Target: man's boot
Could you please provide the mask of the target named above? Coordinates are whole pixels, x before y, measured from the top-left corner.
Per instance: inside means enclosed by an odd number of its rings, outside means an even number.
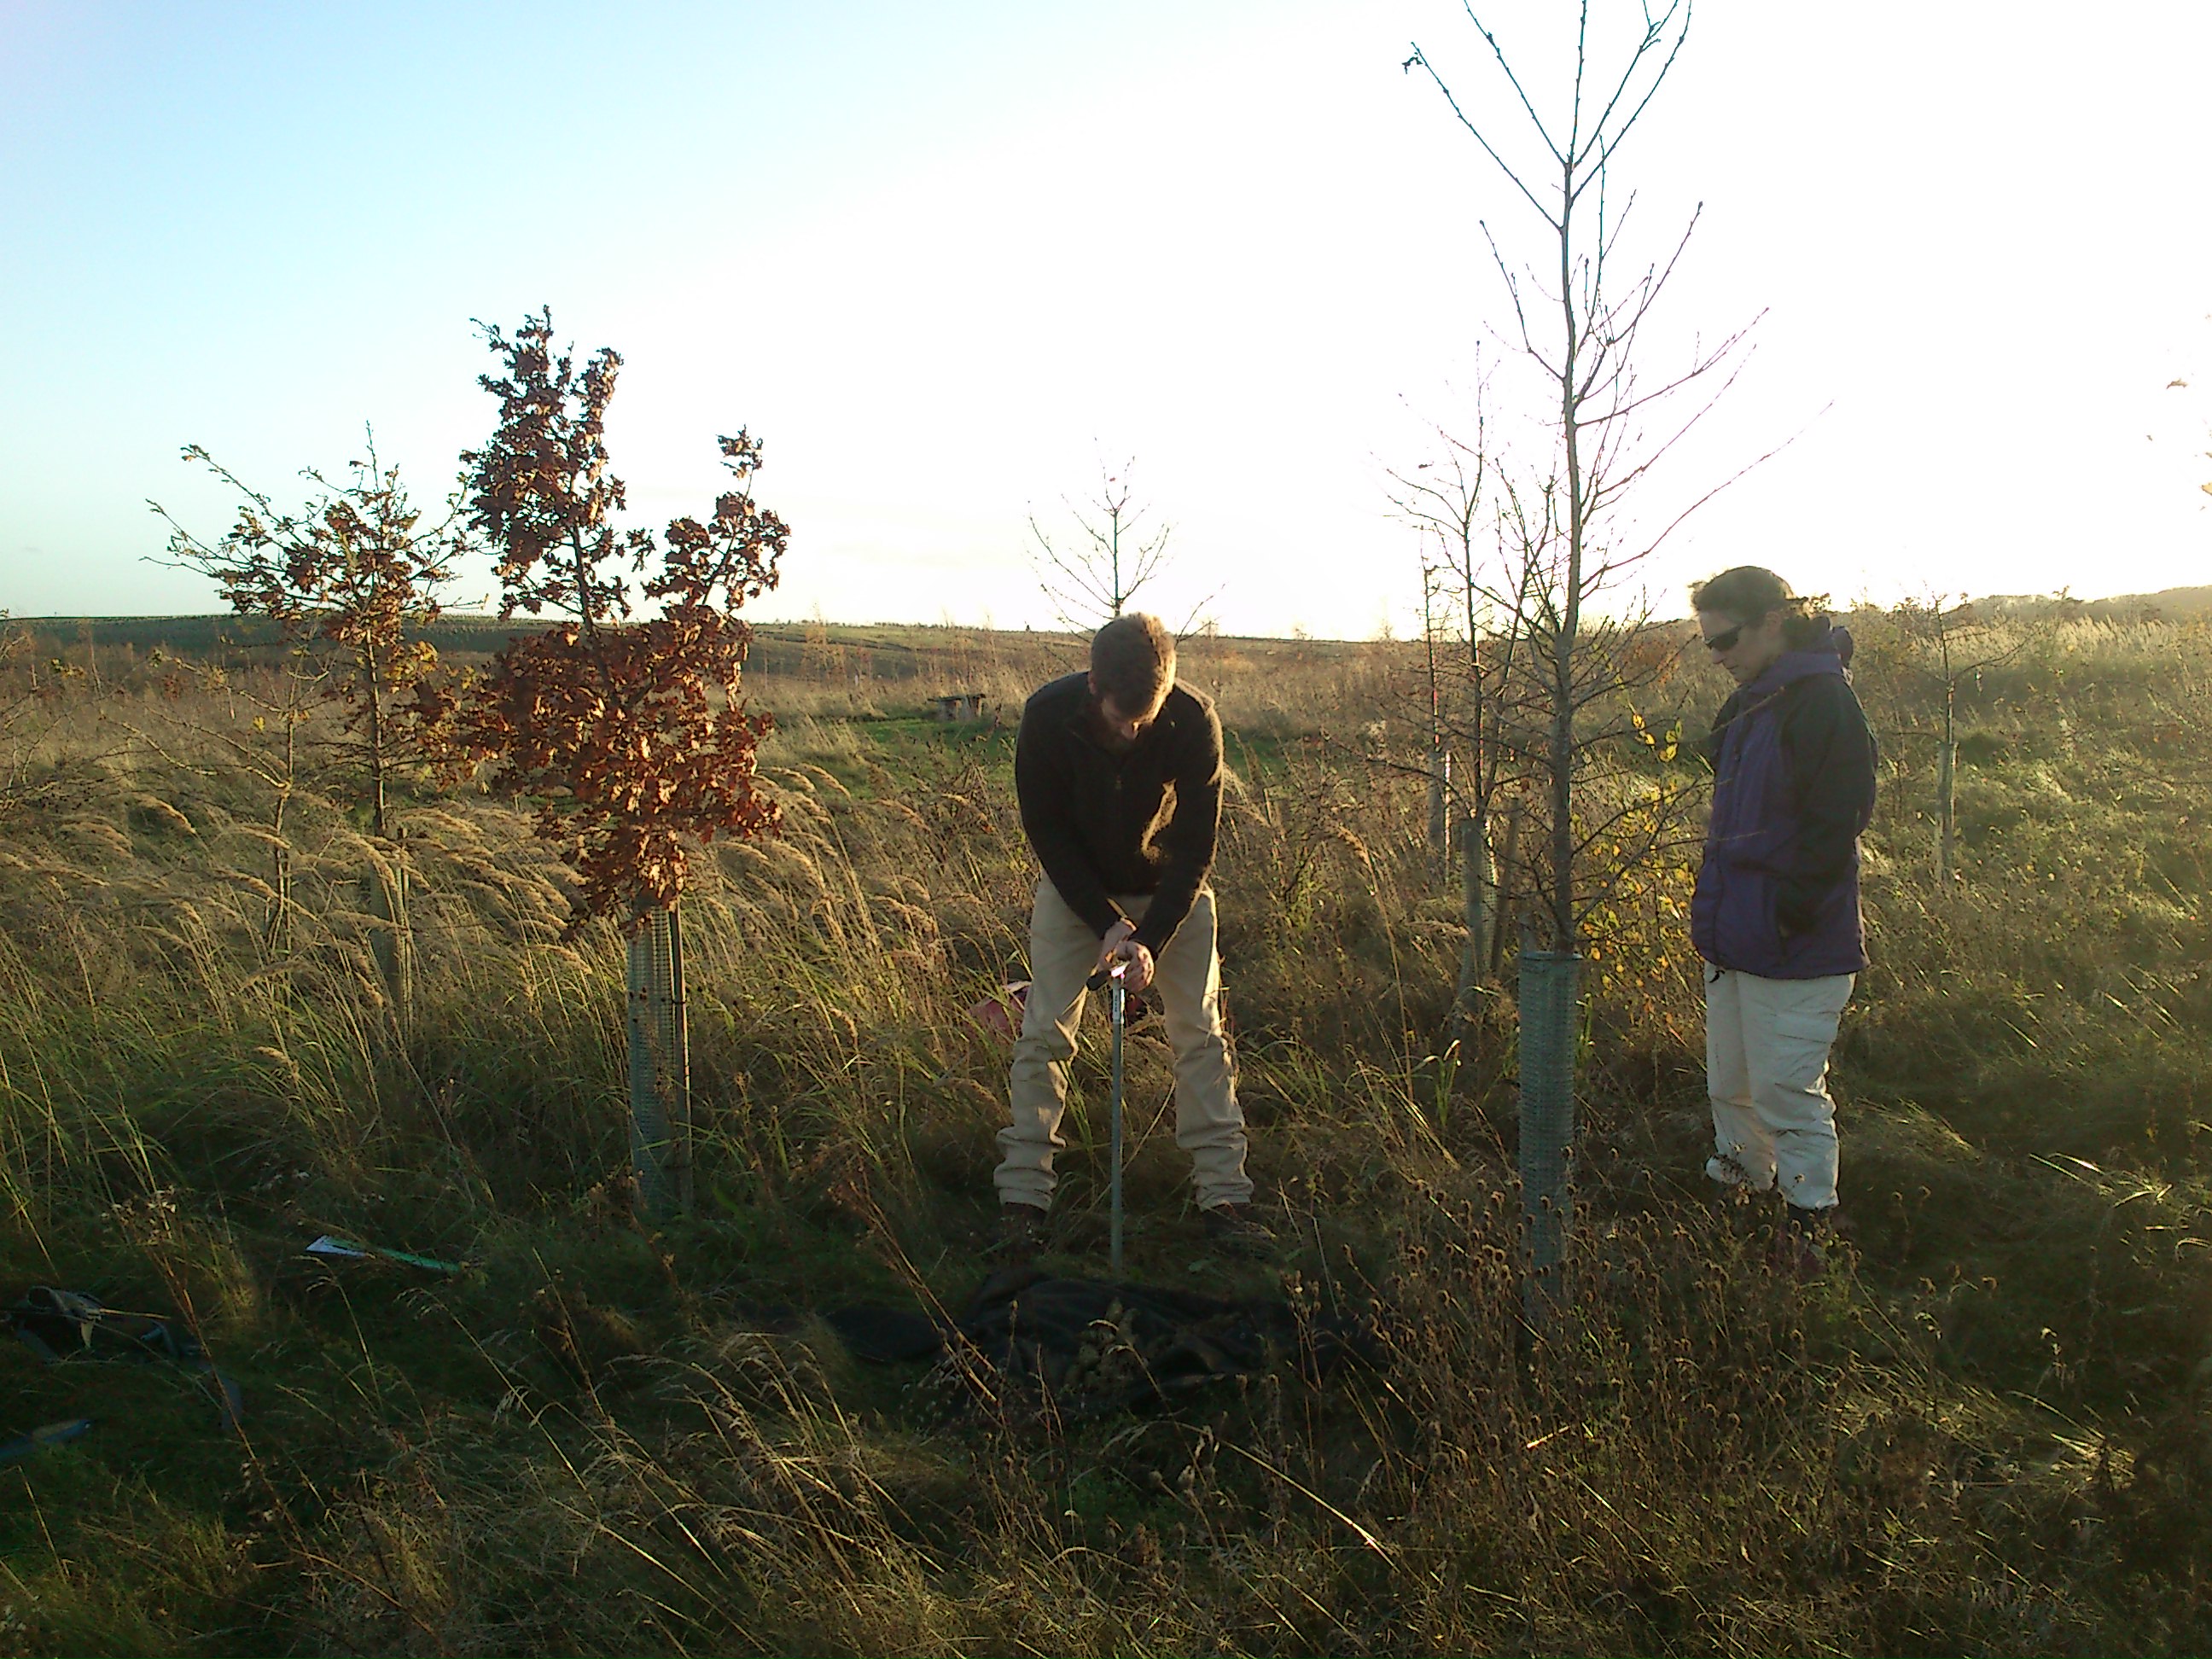
[[[1030,1261],[1043,1247],[1048,1212],[1030,1205],[1009,1202],[1000,1205],[996,1240],[987,1249],[985,1255],[1010,1267]]]
[[[1259,1218],[1249,1203],[1225,1203],[1206,1208],[1201,1212],[1206,1241],[1224,1253],[1261,1259],[1273,1255],[1279,1247],[1277,1237]]]

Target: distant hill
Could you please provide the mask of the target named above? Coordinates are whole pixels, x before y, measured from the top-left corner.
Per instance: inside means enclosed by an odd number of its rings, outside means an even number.
[[[213,615],[87,617],[25,617],[13,619],[46,647],[89,645],[103,649],[126,647],[138,653],[157,648],[181,655],[204,655],[221,647],[267,646],[278,639],[276,624],[269,619],[216,613]],[[486,617],[465,617],[443,619],[428,635],[441,651],[495,650],[507,635],[526,630]]]
[[[753,672],[773,675],[804,673],[816,652],[835,650],[845,671],[884,682],[950,678],[964,682],[999,653],[1027,672],[1041,659],[1058,663],[1055,672],[1081,660],[1082,641],[1073,635],[1037,630],[971,629],[939,624],[824,624],[756,623],[749,666]],[[110,652],[142,659],[155,650],[181,658],[217,658],[240,648],[267,647],[277,642],[276,626],[268,619],[223,615],[172,617],[18,617],[12,622],[32,635],[36,656],[80,661]],[[548,624],[468,614],[448,614],[422,634],[446,659],[463,664],[480,663],[510,639]],[[1187,655],[1237,655],[1300,662],[1355,659],[1369,647],[1361,642],[1326,640],[1281,640],[1221,635],[1184,643]]]
[[[175,617],[21,617],[15,621],[32,635],[41,655],[119,650],[140,656],[155,649],[182,657],[207,657],[240,647],[265,647],[277,641],[276,626],[270,619],[219,614]],[[878,678],[904,678],[915,672],[910,662],[921,651],[942,647],[951,635],[970,634],[980,638],[983,631],[889,624],[869,627],[834,625],[826,630],[827,641],[863,654]],[[420,634],[443,655],[463,661],[487,657],[514,638],[550,625],[522,616],[507,622],[491,616],[449,613]],[[797,661],[806,641],[803,625],[756,624],[754,666],[769,672]]]
[[[275,625],[264,619],[220,615],[90,617],[27,617],[15,618],[48,655],[88,643],[96,649],[123,648],[141,653],[156,647],[184,656],[203,656],[226,647],[265,646],[276,641]],[[864,653],[878,678],[904,678],[915,672],[910,659],[958,642],[978,643],[997,635],[1042,644],[1055,636],[1048,634],[908,623],[836,624],[822,629],[823,642]],[[1987,614],[2036,616],[2062,610],[2070,615],[2111,621],[2185,620],[2212,615],[2212,585],[2082,601],[2045,594],[1996,594],[1974,599],[1972,605]],[[520,617],[508,623],[484,614],[447,614],[425,635],[440,653],[464,659],[489,655],[511,637],[534,630],[531,619]],[[796,666],[811,629],[802,623],[756,623],[754,666],[763,672],[788,672]],[[1328,659],[1357,653],[1359,642],[1332,640],[1280,640],[1222,635],[1217,643],[1224,647],[1293,647],[1309,657]]]
[[[2183,620],[2212,613],[2212,586],[2175,587],[2148,594],[2121,595],[2086,601],[2057,599],[2051,595],[1989,595],[1973,601],[1978,607],[1991,612],[2035,614],[2062,607],[2073,614],[2101,620]]]

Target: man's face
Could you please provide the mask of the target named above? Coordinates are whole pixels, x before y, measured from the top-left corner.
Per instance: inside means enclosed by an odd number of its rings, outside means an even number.
[[[1698,624],[1706,648],[1714,662],[1728,672],[1739,685],[1749,684],[1772,665],[1784,651],[1784,632],[1787,611],[1778,609],[1746,624],[1720,611],[1702,611],[1698,613]]]
[[[1094,703],[1106,735],[1116,748],[1132,748],[1156,720],[1165,700],[1164,694],[1149,708],[1134,713],[1124,709],[1112,696],[1098,691],[1095,679],[1091,683]]]

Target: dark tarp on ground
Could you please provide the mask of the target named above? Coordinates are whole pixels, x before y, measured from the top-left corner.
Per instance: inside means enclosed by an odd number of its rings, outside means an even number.
[[[1017,1267],[994,1273],[949,1328],[918,1312],[871,1307],[849,1308],[825,1315],[825,1321],[857,1358],[880,1363],[938,1358],[954,1335],[1008,1382],[1048,1395],[1060,1415],[1085,1416],[1168,1401],[1218,1378],[1254,1376],[1287,1362],[1311,1379],[1324,1375],[1346,1357],[1374,1359],[1376,1344],[1363,1323],[1343,1315],[1305,1315],[1281,1298],[1226,1299],[1139,1284],[1049,1276],[1036,1267]]]
[[[242,1421],[244,1401],[237,1384],[217,1370],[199,1342],[170,1322],[154,1316],[112,1310],[85,1293],[46,1286],[35,1286],[0,1315],[0,1328],[9,1329],[49,1364],[89,1358],[168,1361],[203,1375],[211,1385],[224,1425],[237,1429]]]

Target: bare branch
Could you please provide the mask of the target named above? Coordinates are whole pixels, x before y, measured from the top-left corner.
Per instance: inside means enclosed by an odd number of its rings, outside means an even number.
[[[1090,505],[1097,521],[1063,496],[1063,503],[1090,544],[1082,551],[1065,551],[1056,546],[1033,513],[1028,520],[1036,546],[1030,555],[1033,573],[1062,624],[1080,632],[1121,613],[1139,592],[1168,567],[1170,526],[1162,526],[1146,538],[1138,532],[1150,508],[1132,503],[1133,491],[1127,477],[1135,463],[1131,459],[1115,474],[1101,463],[1099,494]],[[1200,601],[1200,609],[1218,593]]]
[[[1610,157],[1612,152],[1632,131],[1671,70],[1686,38],[1691,21],[1692,0],[1681,0],[1682,27],[1661,67],[1634,111],[1603,145],[1599,160],[1601,167]],[[1675,7],[1670,6],[1668,15],[1659,21],[1636,56],[1638,60],[1646,54],[1673,15]]]
[[[1449,87],[1429,63],[1418,44],[1413,42],[1408,65],[1417,64],[1430,76],[1456,117],[1512,184],[1549,224],[1553,222],[1547,209],[1510,165],[1500,156],[1480,130],[1464,112]],[[1540,120],[1536,123],[1540,134],[1544,131]],[[1521,91],[1516,79],[1514,82],[1516,93]],[[1526,95],[1522,94],[1524,107],[1528,106]],[[1545,141],[1549,147],[1551,142],[1546,134]],[[1492,43],[1494,52],[1497,45],[1492,38]],[[1508,78],[1513,79],[1509,67]],[[1531,118],[1535,118],[1532,108]]]

